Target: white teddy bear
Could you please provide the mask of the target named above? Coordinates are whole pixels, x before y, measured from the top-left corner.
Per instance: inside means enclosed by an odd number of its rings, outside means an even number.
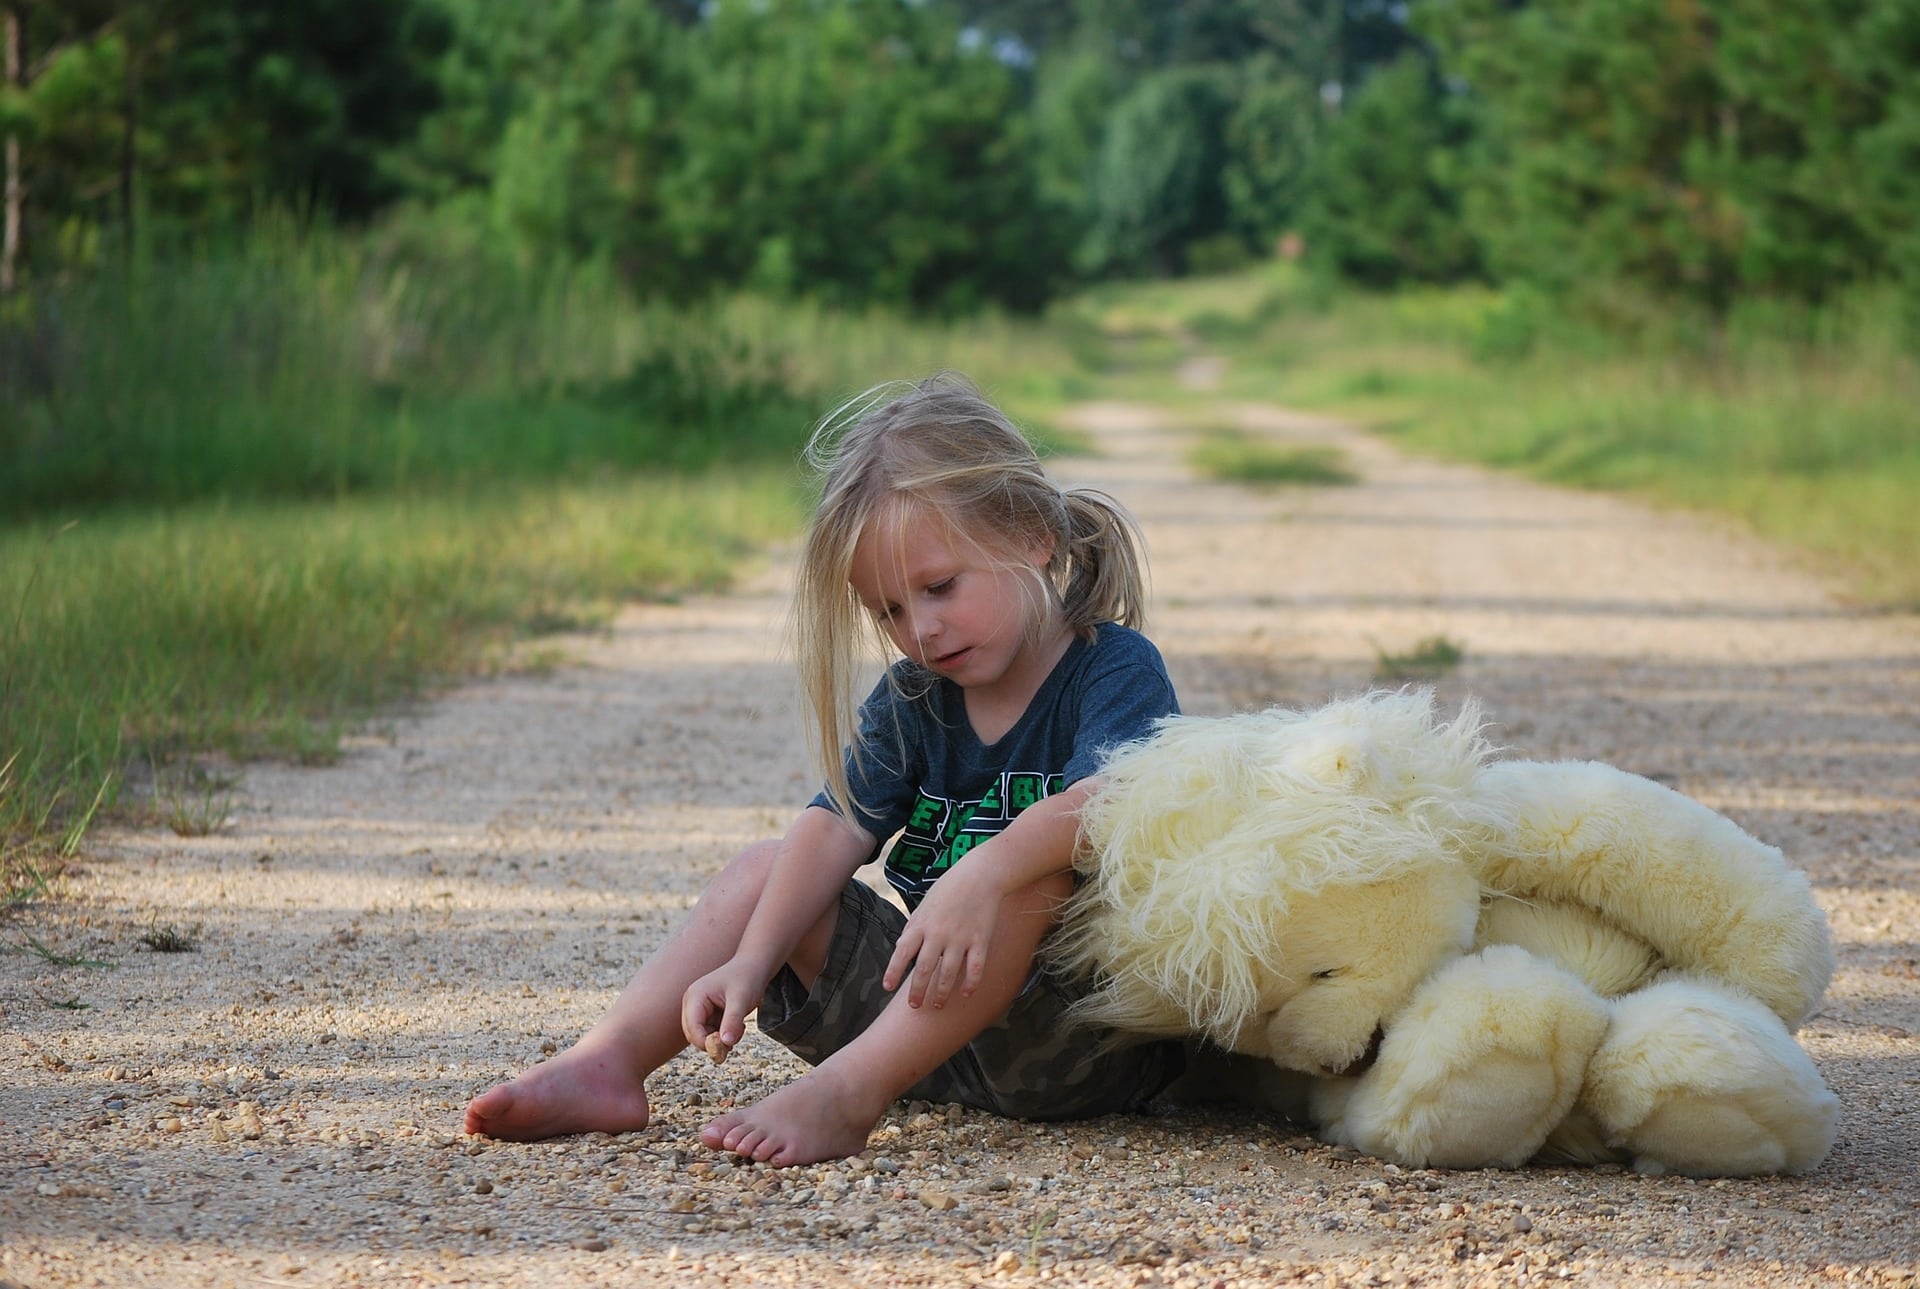
[[[1322,1137],[1408,1166],[1515,1167],[1533,1159],[1627,1162],[1641,1171],[1733,1176],[1809,1170],[1832,1148],[1838,1104],[1791,1033],[1817,1006],[1834,968],[1826,922],[1803,875],[1728,819],[1654,782],[1598,763],[1495,761],[1473,704],[1451,721],[1437,720],[1429,691],[1370,694],[1303,713],[1281,710],[1223,718],[1177,718],[1108,759],[1105,786],[1083,811],[1082,883],[1050,952],[1064,969],[1092,972],[1099,984],[1080,1009],[1087,1019],[1142,1034],[1187,1036],[1261,1061],[1259,1100],[1306,1116]]]

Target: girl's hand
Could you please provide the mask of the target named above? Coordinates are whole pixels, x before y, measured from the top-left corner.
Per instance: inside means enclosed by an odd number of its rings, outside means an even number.
[[[692,983],[683,995],[682,1006],[683,1033],[688,1043],[719,1060],[743,1039],[746,1015],[757,1006],[767,984],[756,972],[741,965],[734,959]],[[708,1044],[716,1035],[721,1046],[718,1050]]]
[[[953,868],[936,880],[908,920],[883,977],[884,988],[895,990],[912,967],[908,999],[911,1006],[942,1007],[957,989],[960,996],[970,995],[981,984],[1003,896],[984,865],[962,865]]]

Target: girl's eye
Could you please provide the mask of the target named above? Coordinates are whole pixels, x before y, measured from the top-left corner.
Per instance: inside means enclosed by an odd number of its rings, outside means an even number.
[[[927,590],[929,594],[937,596],[945,594],[953,588],[956,579],[949,577],[927,586]]]

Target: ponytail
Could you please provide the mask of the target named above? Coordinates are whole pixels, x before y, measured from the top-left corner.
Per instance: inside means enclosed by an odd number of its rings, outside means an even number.
[[[1064,549],[1056,552],[1054,572],[1067,622],[1082,636],[1090,636],[1098,622],[1112,621],[1137,629],[1144,624],[1146,603],[1146,569],[1143,538],[1134,518],[1109,495],[1086,487],[1061,491],[1065,520]]]

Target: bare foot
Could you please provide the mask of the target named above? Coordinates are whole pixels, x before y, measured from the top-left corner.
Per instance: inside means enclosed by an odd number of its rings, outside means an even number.
[[[888,1103],[883,1099],[877,1107],[869,1105],[870,1094],[850,1086],[822,1069],[815,1069],[753,1105],[724,1114],[705,1126],[699,1134],[704,1145],[779,1167],[800,1165],[851,1156],[864,1149],[870,1132]]]
[[[495,1087],[473,1099],[465,1110],[464,1131],[507,1140],[528,1141],[562,1135],[598,1131],[617,1133],[645,1128],[651,1113],[641,1080],[622,1062],[575,1048],[549,1061],[535,1065],[510,1082]]]

